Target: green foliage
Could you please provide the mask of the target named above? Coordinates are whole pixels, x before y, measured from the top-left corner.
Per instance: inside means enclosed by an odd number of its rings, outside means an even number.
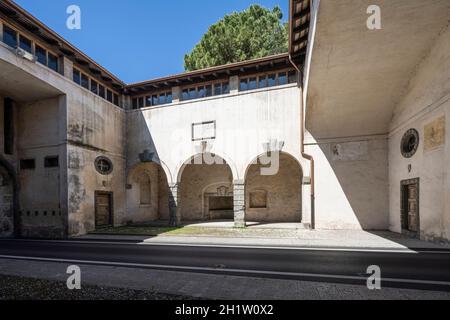
[[[258,5],[253,5],[244,11],[239,13],[236,12],[225,16],[222,20],[211,26],[208,31],[203,37],[190,54],[185,55],[185,67],[186,71],[190,71],[263,57],[288,51],[288,25],[282,23],[283,15],[281,9],[277,6],[271,11]]]

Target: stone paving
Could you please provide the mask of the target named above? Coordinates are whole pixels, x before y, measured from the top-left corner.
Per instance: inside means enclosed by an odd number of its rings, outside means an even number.
[[[337,300],[450,300],[450,292],[387,288],[374,291],[368,290],[366,286],[362,285],[339,284],[291,280],[282,280],[222,275],[190,273],[129,268],[80,265],[81,269],[82,285],[97,286],[128,289],[133,290],[147,290],[164,294],[188,296],[194,298],[252,300],[315,300],[320,299]],[[0,259],[0,274],[14,276],[61,281],[65,282],[67,278],[66,269],[68,265],[63,263],[33,262]]]
[[[142,241],[155,244],[177,244],[210,245],[249,246],[305,247],[318,248],[345,248],[368,249],[388,249],[405,250],[409,248],[418,249],[435,249],[450,250],[450,245],[422,241],[399,234],[386,231],[371,232],[359,230],[309,230],[290,228],[286,229],[276,228],[249,228],[245,229],[223,228],[190,226],[173,232],[162,233],[156,236],[149,237],[145,236],[134,236],[107,234],[82,236],[74,239],[93,240],[119,240]]]

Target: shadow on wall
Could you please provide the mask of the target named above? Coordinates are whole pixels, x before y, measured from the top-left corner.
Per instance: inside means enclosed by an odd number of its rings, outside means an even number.
[[[315,146],[308,146],[306,152],[313,154],[317,164],[316,171],[316,216],[318,228],[331,229],[350,229],[361,228],[367,230],[389,230],[389,196],[388,173],[388,151],[387,138],[382,137],[377,139],[319,143]]]
[[[126,200],[127,204],[126,213],[122,220],[122,225],[149,223],[159,221],[165,225],[174,224],[171,220],[171,215],[169,203],[175,203],[176,198],[171,191],[171,183],[172,179],[171,174],[167,166],[161,161],[151,134],[142,111],[139,111],[128,114],[127,121],[133,118],[132,122],[133,128],[127,132],[128,140],[134,142],[127,145],[127,162],[126,175],[127,179],[126,192]],[[133,134],[132,139],[129,139],[131,134]]]

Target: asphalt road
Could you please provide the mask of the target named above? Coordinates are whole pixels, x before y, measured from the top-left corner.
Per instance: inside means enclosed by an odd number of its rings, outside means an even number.
[[[11,258],[63,262],[72,262],[76,264],[88,264],[122,266],[133,268],[147,268],[191,272],[212,273],[318,281],[359,284],[366,283],[368,266],[375,265],[380,267],[383,286],[428,289],[450,291],[450,251],[391,252],[385,251],[339,251],[329,250],[248,248],[200,247],[178,245],[147,245],[135,243],[71,241],[38,241],[16,240],[0,240],[0,258]]]

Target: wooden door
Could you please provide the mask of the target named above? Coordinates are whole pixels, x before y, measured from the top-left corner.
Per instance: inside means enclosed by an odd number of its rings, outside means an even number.
[[[412,184],[408,186],[408,206],[407,210],[408,214],[408,230],[412,232],[418,232],[418,201],[417,184]]]
[[[96,192],[95,199],[96,206],[95,209],[95,217],[96,227],[103,227],[112,225],[112,194],[104,192]]]

